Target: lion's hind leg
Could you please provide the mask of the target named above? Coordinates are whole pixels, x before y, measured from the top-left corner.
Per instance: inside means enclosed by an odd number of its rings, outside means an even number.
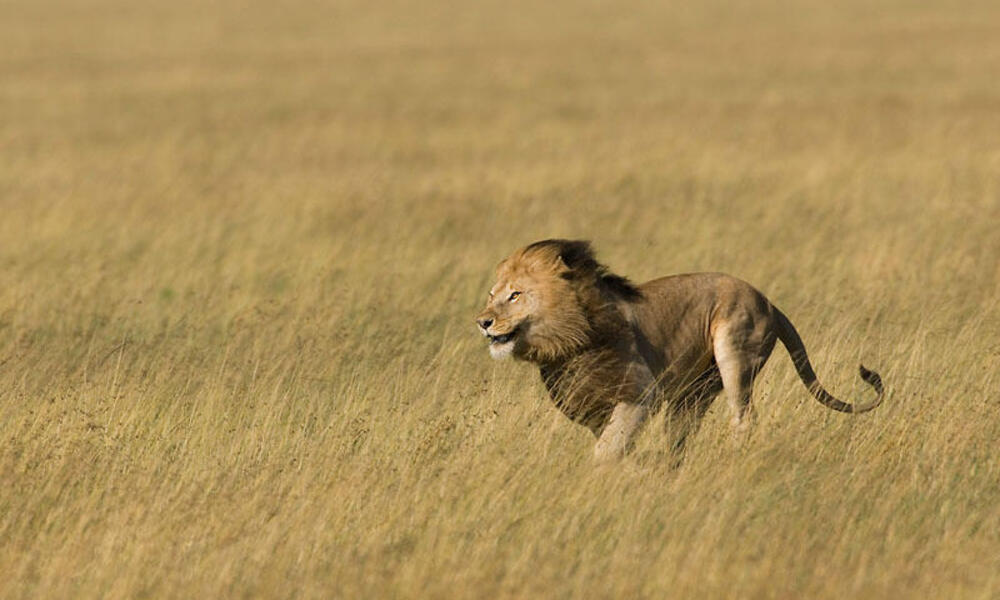
[[[717,328],[713,336],[713,349],[727,403],[731,416],[731,423],[737,444],[742,444],[749,436],[756,421],[756,416],[752,403],[752,392],[754,380],[766,361],[774,344],[773,338],[755,339],[753,328],[748,326],[723,325]]]

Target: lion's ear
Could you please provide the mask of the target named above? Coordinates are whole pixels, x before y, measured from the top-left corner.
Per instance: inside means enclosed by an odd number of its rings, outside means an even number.
[[[595,262],[592,248],[589,241],[581,240],[560,240],[559,256],[560,260],[568,267],[572,269],[584,268]]]
[[[561,275],[568,279],[580,274],[592,271],[598,267],[590,242],[583,240],[561,240],[557,261],[561,267]]]
[[[555,271],[557,275],[563,279],[568,280],[576,279],[578,275],[578,271],[575,270],[568,265],[562,256],[557,256],[556,259]]]

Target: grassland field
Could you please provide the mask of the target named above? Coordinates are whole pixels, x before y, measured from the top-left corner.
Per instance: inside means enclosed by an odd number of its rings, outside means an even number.
[[[905,598],[994,599],[1000,596],[1000,6],[994,1],[772,1],[332,2],[3,0],[0,4],[0,598]],[[730,444],[722,402],[713,409],[679,469],[626,461],[618,471],[593,467],[590,435],[551,408],[534,368],[491,361],[473,323],[499,259],[521,244],[548,237],[590,238],[611,268],[638,281],[680,271],[726,271],[756,284],[795,321],[827,389],[850,399],[870,392],[855,375],[858,361],[880,370],[889,390],[883,407],[860,417],[833,413],[811,400],[779,348],[756,386],[760,425],[742,450]],[[665,435],[656,422],[640,438],[639,451],[659,448]]]

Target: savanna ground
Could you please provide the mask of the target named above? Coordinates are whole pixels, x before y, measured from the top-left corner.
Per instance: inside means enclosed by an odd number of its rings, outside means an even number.
[[[2,598],[293,597],[997,598],[1000,594],[1000,316],[1000,5],[994,2],[760,2],[340,3],[55,1],[3,3],[0,36],[0,592]],[[498,260],[518,245],[553,235],[590,238],[611,267],[640,281],[671,272],[723,269],[755,283],[797,323],[826,387],[847,398],[870,392],[855,375],[859,360],[881,371],[890,392],[879,411],[856,417],[829,412],[808,397],[780,348],[757,386],[761,423],[748,447],[733,449],[719,403],[677,471],[629,460],[621,473],[591,465],[592,439],[549,406],[535,371],[524,364],[492,362],[472,324]],[[654,422],[639,449],[657,449],[663,433]]]

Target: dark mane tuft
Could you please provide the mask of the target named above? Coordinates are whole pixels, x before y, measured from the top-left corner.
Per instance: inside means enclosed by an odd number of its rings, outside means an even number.
[[[550,251],[558,255],[563,262],[572,271],[564,277],[571,278],[586,274],[593,275],[611,292],[626,300],[639,300],[642,296],[641,290],[625,277],[611,273],[607,267],[597,261],[591,243],[585,240],[548,239],[530,244],[523,250],[527,253],[533,251]]]
[[[597,268],[598,264],[589,241],[583,240],[549,239],[532,243],[525,248],[525,252],[549,250],[558,255],[566,266],[572,269],[588,270]]]
[[[614,293],[626,300],[632,301],[639,300],[642,296],[641,290],[625,277],[605,272],[604,274],[600,276],[604,284]],[[606,268],[602,266],[602,270],[606,271]]]

